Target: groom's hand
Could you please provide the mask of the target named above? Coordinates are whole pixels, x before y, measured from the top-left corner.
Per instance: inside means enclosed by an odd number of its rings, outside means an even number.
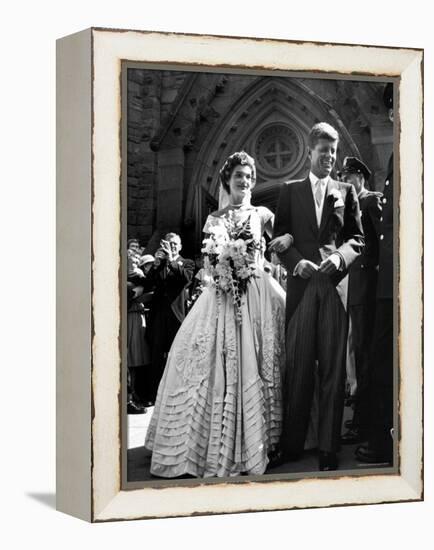
[[[314,263],[308,260],[304,259],[300,260],[296,267],[294,275],[299,275],[299,276],[304,279],[309,279],[313,274],[315,272],[318,270],[318,266]]]
[[[331,254],[329,257],[322,261],[319,267],[319,271],[324,274],[331,275],[340,270],[341,266],[341,257],[337,254]]]
[[[133,291],[133,297],[135,298],[139,297],[143,294],[144,290],[144,287],[142,286],[137,286],[132,289]]]
[[[271,240],[268,247],[270,252],[283,253],[292,245],[294,240],[292,236],[288,233],[283,235],[275,238]]]

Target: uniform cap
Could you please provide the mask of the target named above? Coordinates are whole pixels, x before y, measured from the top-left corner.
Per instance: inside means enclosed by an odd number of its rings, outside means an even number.
[[[359,173],[363,175],[367,181],[371,175],[371,172],[367,166],[359,159],[355,157],[345,157],[342,168],[342,175],[349,173]]]

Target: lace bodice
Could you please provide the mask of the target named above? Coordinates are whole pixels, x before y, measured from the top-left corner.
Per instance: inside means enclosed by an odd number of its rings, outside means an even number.
[[[250,230],[253,238],[260,241],[264,233],[266,225],[270,220],[273,220],[274,216],[272,212],[267,208],[262,206],[258,206],[243,210],[233,210],[234,216],[242,222],[250,222]],[[210,227],[217,226],[225,227],[225,218],[229,211],[227,208],[209,215],[204,226],[203,231],[205,233],[209,233]]]

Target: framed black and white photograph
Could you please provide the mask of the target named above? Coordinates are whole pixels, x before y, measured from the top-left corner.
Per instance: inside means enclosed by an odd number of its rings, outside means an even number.
[[[423,492],[422,431],[422,50],[100,29],[91,29],[58,41],[58,242],[58,356],[57,453],[59,509],[91,521],[102,521],[420,500]],[[79,263],[62,252],[72,247],[81,251]]]

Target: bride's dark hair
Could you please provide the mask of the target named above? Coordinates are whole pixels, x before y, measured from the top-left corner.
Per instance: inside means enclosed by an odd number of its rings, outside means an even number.
[[[236,166],[242,165],[246,165],[250,167],[252,171],[252,175],[251,180],[254,187],[256,180],[256,171],[255,162],[253,158],[248,154],[244,151],[239,151],[241,152],[236,152],[229,156],[221,169],[219,174],[221,183],[226,192],[230,194],[229,181],[233,171]]]

